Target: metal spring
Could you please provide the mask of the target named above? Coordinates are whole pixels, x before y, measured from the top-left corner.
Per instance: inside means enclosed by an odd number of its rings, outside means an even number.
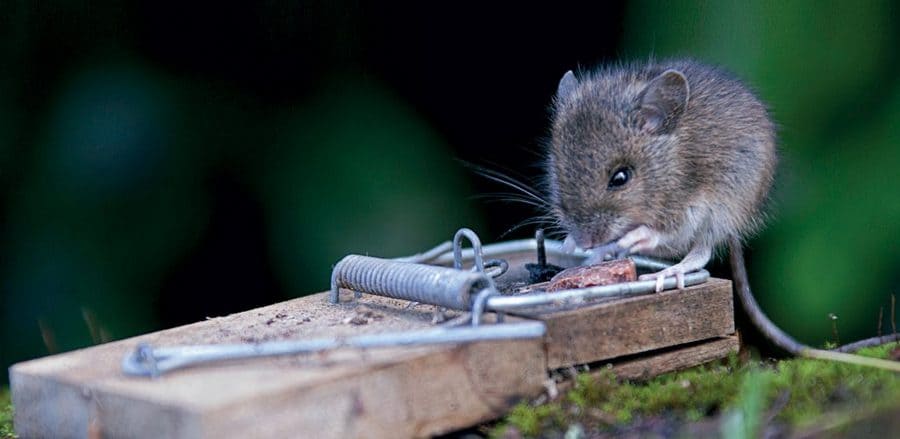
[[[330,298],[331,303],[337,303],[339,299],[339,288],[345,288],[355,291],[439,306],[457,310],[470,310],[472,297],[475,293],[492,285],[491,279],[484,272],[473,272],[457,270],[452,268],[419,264],[358,255],[347,255],[336,264],[332,273],[332,288]]]

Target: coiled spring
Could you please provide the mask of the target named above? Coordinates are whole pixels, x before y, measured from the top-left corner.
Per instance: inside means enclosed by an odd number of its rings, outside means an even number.
[[[332,288],[330,300],[333,304],[339,301],[339,289],[344,288],[359,292],[436,305],[457,310],[470,310],[473,294],[492,285],[492,281],[485,273],[464,271],[446,267],[434,266],[356,255],[348,255],[337,263],[332,273]]]

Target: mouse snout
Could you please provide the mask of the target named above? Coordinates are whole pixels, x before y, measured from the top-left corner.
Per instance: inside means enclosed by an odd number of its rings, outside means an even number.
[[[570,228],[567,239],[582,249],[591,249],[607,245],[616,241],[629,231],[635,227],[630,226],[635,223],[623,217],[599,214],[590,220],[592,221],[585,221]]]
[[[573,212],[568,212],[559,218],[560,223],[564,225],[568,233],[568,240],[582,249],[590,249],[605,245],[621,237],[628,230],[622,230],[622,225],[631,222],[623,216],[619,210],[598,206],[585,206],[581,211]]]
[[[581,229],[571,230],[566,239],[582,249],[591,249],[606,244],[609,240],[605,238],[606,233],[596,230],[592,230],[590,227],[585,229]]]

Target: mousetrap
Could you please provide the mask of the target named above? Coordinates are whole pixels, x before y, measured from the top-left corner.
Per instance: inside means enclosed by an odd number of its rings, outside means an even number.
[[[563,253],[561,242],[545,240],[539,230],[535,238],[484,245],[473,231],[462,228],[452,240],[419,255],[394,260],[349,254],[335,265],[331,279],[331,290],[261,308],[14,365],[10,371],[16,430],[23,437],[420,437],[448,432],[500,417],[519,400],[544,393],[555,371],[612,368],[622,378],[641,379],[723,358],[739,348],[734,328],[731,281],[711,278],[704,269],[686,275],[686,289],[676,291],[674,278],[665,279],[665,292],[655,293],[655,280],[579,286],[547,279],[559,270],[580,265],[590,253]],[[622,269],[654,272],[666,264],[635,256],[601,275],[616,277]]]

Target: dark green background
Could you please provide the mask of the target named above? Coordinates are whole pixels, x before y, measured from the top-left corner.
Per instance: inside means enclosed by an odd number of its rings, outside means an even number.
[[[549,100],[563,71],[623,59],[687,55],[725,66],[747,80],[770,106],[779,127],[783,157],[768,228],[749,244],[751,279],[764,309],[789,332],[816,346],[833,338],[829,313],[837,314],[841,341],[876,334],[879,307],[885,306],[884,332],[889,332],[890,294],[897,292],[900,228],[900,76],[898,72],[898,7],[890,2],[621,2],[584,7],[571,5],[546,10],[510,5],[272,1],[242,7],[200,2],[3,2],[0,6],[0,238],[0,362],[4,364],[245,309],[325,289],[331,264],[347,252],[394,256],[417,252],[445,239],[459,226],[473,227],[489,242],[531,234],[527,228],[505,235],[506,229],[537,213],[524,206],[485,203],[478,195],[504,190],[468,172],[459,159],[537,180]]]

